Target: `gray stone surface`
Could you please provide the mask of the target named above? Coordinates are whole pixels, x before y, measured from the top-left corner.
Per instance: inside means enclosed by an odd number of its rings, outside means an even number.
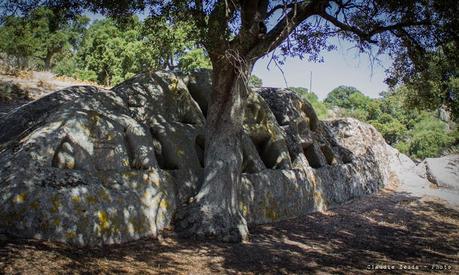
[[[425,159],[423,163],[426,168],[426,176],[428,180],[439,187],[444,188],[453,189],[459,192],[459,154],[455,154],[453,155],[448,155],[443,157],[437,158],[429,158]]]
[[[188,79],[188,86],[176,74],[165,72],[156,72],[137,76],[109,90],[86,86],[73,87],[58,91],[13,111],[0,118],[0,230],[10,234],[68,242],[73,244],[90,246],[124,242],[146,236],[157,236],[164,228],[173,227],[173,217],[179,207],[186,207],[199,190],[203,171],[205,113],[202,109],[206,102],[209,84],[198,82],[207,77]],[[382,137],[373,127],[353,119],[320,122],[311,106],[290,91],[275,89],[262,89],[249,95],[244,123],[242,184],[239,191],[241,212],[249,223],[254,224],[280,220],[338,205],[350,199],[374,192],[387,183],[400,177],[402,173],[395,163],[397,152],[385,143]]]

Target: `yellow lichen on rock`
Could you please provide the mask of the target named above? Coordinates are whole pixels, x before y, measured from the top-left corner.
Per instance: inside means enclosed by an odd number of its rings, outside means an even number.
[[[272,208],[274,207],[268,207],[265,209],[265,213],[266,217],[273,221],[277,220],[279,216],[277,212]]]
[[[134,232],[139,233],[144,232],[146,227],[145,228],[144,220],[135,217],[131,217],[129,220],[129,223],[132,224],[133,230]]]
[[[72,239],[76,238],[77,235],[75,231],[67,231],[66,234],[65,233],[67,239]]]
[[[16,195],[14,200],[16,204],[17,203],[24,203],[26,201],[27,197],[27,193],[24,192]]]
[[[80,202],[81,200],[79,196],[75,195],[74,194],[71,198],[72,202],[75,204],[81,203]]]
[[[169,202],[165,199],[161,199],[160,203],[159,205],[161,209],[168,209],[169,207]]]
[[[178,80],[177,78],[173,78],[171,79],[171,83],[168,87],[170,91],[175,93],[176,91],[177,93],[178,88],[177,90],[178,86]]]
[[[61,203],[58,195],[55,195],[51,200],[52,208],[51,206],[51,211],[52,213],[56,213],[58,212],[61,205]]]
[[[64,168],[67,169],[74,169],[75,167],[75,162],[74,158],[66,158],[64,165]]]
[[[143,175],[143,179],[145,183],[153,184],[157,186],[159,186],[160,182],[159,175],[154,171],[150,171],[144,174]]]
[[[249,210],[248,206],[241,202],[239,204],[240,211],[241,211],[243,216],[246,217],[247,217]]]
[[[265,212],[265,217],[271,220],[272,221],[276,221],[279,217],[278,209],[278,205],[272,194],[268,192],[266,195],[264,208]]]
[[[102,232],[106,231],[110,228],[110,224],[108,215],[105,211],[101,210],[97,212],[97,216],[99,221],[99,225]]]

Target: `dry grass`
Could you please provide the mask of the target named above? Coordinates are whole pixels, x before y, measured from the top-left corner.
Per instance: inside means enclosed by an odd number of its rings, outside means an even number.
[[[55,85],[52,85],[54,84],[47,82],[49,81],[42,80],[38,80],[37,85],[37,87],[42,88],[46,90],[51,91],[55,89]]]
[[[93,86],[99,87],[100,88],[109,89],[112,87],[101,85],[95,82],[82,80],[75,78],[67,76],[56,76],[55,79],[60,81],[72,83],[76,83]]]
[[[0,75],[6,75],[16,77],[22,79],[28,79],[26,80],[32,79],[33,73],[33,71],[16,69],[14,67],[13,69],[11,68],[1,67],[0,70]]]
[[[459,212],[439,202],[416,198],[389,190],[384,190],[378,194],[348,203],[337,209],[321,213],[315,213],[291,220],[269,225],[262,225],[251,228],[251,238],[249,242],[240,244],[226,244],[209,241],[203,242],[177,239],[171,232],[166,232],[161,240],[145,239],[125,244],[92,249],[77,249],[60,243],[21,239],[10,239],[0,244],[0,273],[48,274],[115,273],[168,274],[185,273],[189,274],[232,273],[252,274],[267,273],[374,273],[368,267],[372,265],[393,265],[396,269],[393,273],[407,274],[406,270],[399,269],[401,266],[419,268],[408,273],[426,273],[435,272],[439,274],[459,272]],[[431,270],[443,266],[452,270]]]

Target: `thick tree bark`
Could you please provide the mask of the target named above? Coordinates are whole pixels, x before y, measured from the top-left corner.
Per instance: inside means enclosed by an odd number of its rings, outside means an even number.
[[[245,63],[237,67],[228,62],[220,61],[214,67],[212,79],[213,91],[209,107],[206,128],[205,165],[203,182],[200,190],[191,203],[177,213],[176,218],[176,231],[183,236],[193,236],[199,238],[211,238],[231,242],[238,242],[246,239],[248,234],[247,223],[239,211],[237,191],[241,181],[242,151],[241,147],[242,125],[247,94],[247,80],[253,66]]]
[[[49,51],[48,51],[45,57],[46,58],[43,58],[44,63],[44,67],[45,71],[49,71],[51,68],[51,64],[52,58],[54,54],[53,52]]]

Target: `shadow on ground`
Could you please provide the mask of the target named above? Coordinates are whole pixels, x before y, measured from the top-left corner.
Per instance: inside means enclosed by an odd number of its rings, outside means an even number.
[[[394,265],[397,273],[406,273],[406,270],[399,270],[399,265],[417,265],[421,270],[414,270],[415,273],[436,271],[441,274],[459,272],[459,212],[446,206],[441,202],[416,198],[403,193],[395,193],[391,191],[383,191],[378,194],[350,202],[338,208],[322,213],[315,213],[291,220],[269,225],[262,225],[251,228],[252,233],[250,242],[239,244],[227,244],[176,239],[172,234],[166,232],[162,240],[145,239],[125,244],[93,249],[76,249],[63,244],[25,239],[9,239],[0,243],[0,273],[83,273],[160,273],[164,274],[187,273],[211,273],[215,272],[236,273],[311,273],[319,272],[348,273],[375,272],[366,268],[370,265]],[[439,269],[442,265],[450,266],[451,270],[431,270],[432,266]]]

